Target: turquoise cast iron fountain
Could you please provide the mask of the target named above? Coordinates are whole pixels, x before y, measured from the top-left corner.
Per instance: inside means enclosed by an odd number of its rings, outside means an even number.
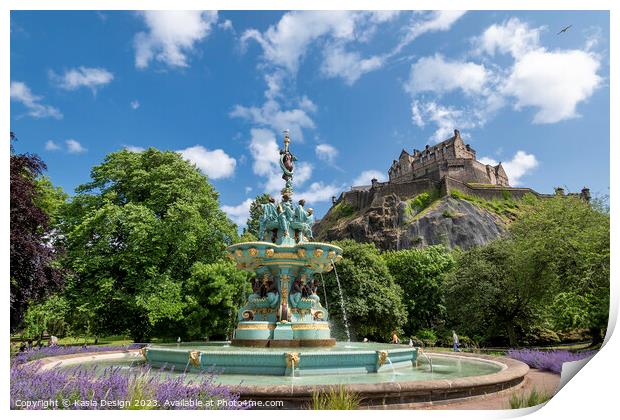
[[[334,348],[336,341],[330,334],[329,315],[318,294],[318,281],[314,275],[334,270],[334,264],[341,260],[342,249],[334,245],[312,241],[313,210],[304,208],[304,199],[293,205],[292,180],[296,158],[289,149],[290,139],[285,131],[284,148],[280,150],[280,165],[285,183],[279,204],[273,197],[264,205],[259,225],[259,241],[235,244],[228,247],[228,256],[236,262],[238,268],[254,273],[252,292],[238,314],[238,321],[231,347],[199,346],[193,348],[162,346],[145,348],[143,354],[151,365],[156,367],[173,365],[177,368],[194,370],[214,367],[225,374],[295,375],[320,374],[339,372],[354,373],[378,372],[382,369],[416,364],[417,348],[385,345],[385,349],[340,345]],[[248,347],[247,351],[239,347]]]

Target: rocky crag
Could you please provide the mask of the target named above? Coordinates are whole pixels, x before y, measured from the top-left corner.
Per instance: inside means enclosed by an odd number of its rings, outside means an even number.
[[[450,248],[458,247],[465,249],[490,242],[505,233],[507,225],[515,215],[517,204],[513,201],[506,200],[501,204],[479,200],[473,200],[453,195],[444,196],[430,201],[420,209],[413,200],[402,200],[397,194],[390,194],[382,197],[376,197],[368,207],[358,210],[343,202],[339,203],[330,209],[323,219],[315,224],[314,233],[316,239],[328,241],[350,239],[360,242],[372,242],[379,248],[385,250],[396,250],[442,244]]]

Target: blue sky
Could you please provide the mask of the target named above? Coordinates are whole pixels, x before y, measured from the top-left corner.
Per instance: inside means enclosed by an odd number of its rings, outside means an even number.
[[[275,195],[283,186],[276,160],[285,127],[291,131],[293,152],[298,156],[295,191],[297,198],[305,197],[320,218],[330,206],[331,196],[359,183],[368,184],[372,177],[385,178],[390,165],[404,147],[409,151],[447,138],[456,127],[485,162],[503,162],[512,185],[527,186],[544,193],[559,185],[576,192],[587,184],[595,195],[609,193],[609,16],[607,12],[318,12],[46,12],[11,12],[11,129],[17,134],[16,151],[37,153],[47,162],[50,179],[71,194],[76,186],[88,181],[91,167],[101,162],[106,154],[124,147],[137,151],[149,147],[179,151],[208,175],[218,191],[223,208],[238,224],[244,223],[251,199],[265,190]],[[573,26],[564,33],[556,34],[567,25]]]

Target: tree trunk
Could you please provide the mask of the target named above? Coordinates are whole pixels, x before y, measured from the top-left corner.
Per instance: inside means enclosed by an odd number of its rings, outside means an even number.
[[[510,322],[506,324],[506,328],[509,340],[509,346],[513,348],[517,346],[517,342],[516,333],[513,323]]]

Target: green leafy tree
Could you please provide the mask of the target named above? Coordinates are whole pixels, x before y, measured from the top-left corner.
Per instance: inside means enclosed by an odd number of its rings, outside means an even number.
[[[537,314],[541,304],[551,297],[553,284],[548,278],[540,275],[546,268],[527,263],[532,254],[522,252],[511,240],[498,240],[485,246],[473,248],[457,256],[455,269],[447,275],[445,287],[446,305],[451,322],[460,330],[469,336],[498,337],[507,337],[510,345],[515,347],[518,343],[518,333],[525,329],[538,319]]]
[[[402,289],[396,284],[378,250],[373,244],[362,244],[348,240],[333,243],[343,248],[343,258],[336,266],[342,288],[344,304],[352,336],[358,339],[367,338],[378,341],[389,340],[391,331],[395,330],[400,331],[406,321],[407,315],[405,307],[402,301]],[[328,297],[330,315],[342,325],[343,316],[341,309],[339,292],[334,270],[323,274]],[[340,338],[344,338],[341,332]]]
[[[92,181],[77,188],[75,197],[63,209],[61,226],[67,253],[63,263],[75,274],[68,283],[66,294],[70,297],[83,329],[90,329],[91,333],[123,333],[127,330],[136,341],[146,341],[156,330],[160,332],[181,321],[188,303],[184,295],[185,285],[191,277],[194,264],[216,262],[223,257],[226,245],[232,243],[237,234],[233,225],[219,208],[218,195],[206,178],[195,166],[182,159],[179,154],[151,148],[141,153],[135,153],[124,150],[109,154],[101,165],[94,167],[91,172]]]
[[[57,224],[60,210],[68,198],[68,194],[66,194],[60,186],[54,186],[48,176],[42,176],[36,179],[35,184],[38,193],[35,199],[35,204],[47,214],[50,220],[50,225],[53,226]]]
[[[57,294],[50,296],[41,302],[31,304],[28,309],[25,315],[25,325],[24,334],[28,337],[34,339],[41,339],[45,331],[51,335],[62,336],[66,333],[67,329],[66,319],[69,308],[68,303],[64,297]]]
[[[270,195],[265,193],[264,194],[258,195],[250,205],[250,214],[246,224],[247,227],[244,229],[244,233],[250,233],[253,237],[258,238],[259,228],[259,220],[263,212],[261,205],[269,202]]]
[[[203,339],[208,336],[219,335],[231,335],[234,327],[237,313],[250,291],[249,273],[237,269],[231,261],[220,261],[210,264],[199,262],[193,265],[191,276],[185,284],[186,305],[185,310],[185,329],[189,339]]]
[[[404,290],[403,301],[407,307],[408,319],[405,329],[406,333],[412,335],[421,329],[434,327],[437,323],[441,323],[446,315],[443,292],[443,283],[444,275],[451,270],[454,264],[454,258],[444,246],[432,246],[422,249],[411,249],[387,252],[382,255],[394,280]]]
[[[547,306],[559,305],[561,301],[566,307],[563,311],[547,311],[553,323],[558,327],[563,326],[567,329],[571,325],[589,328],[595,345],[601,341],[608,322],[609,304],[610,256],[610,221],[607,207],[597,202],[592,206],[577,197],[570,196],[545,199],[529,198],[529,209],[511,225],[510,232],[519,252],[525,253],[530,257],[525,263],[539,268],[540,281],[546,284],[552,284],[554,288],[554,299],[546,303]]]

